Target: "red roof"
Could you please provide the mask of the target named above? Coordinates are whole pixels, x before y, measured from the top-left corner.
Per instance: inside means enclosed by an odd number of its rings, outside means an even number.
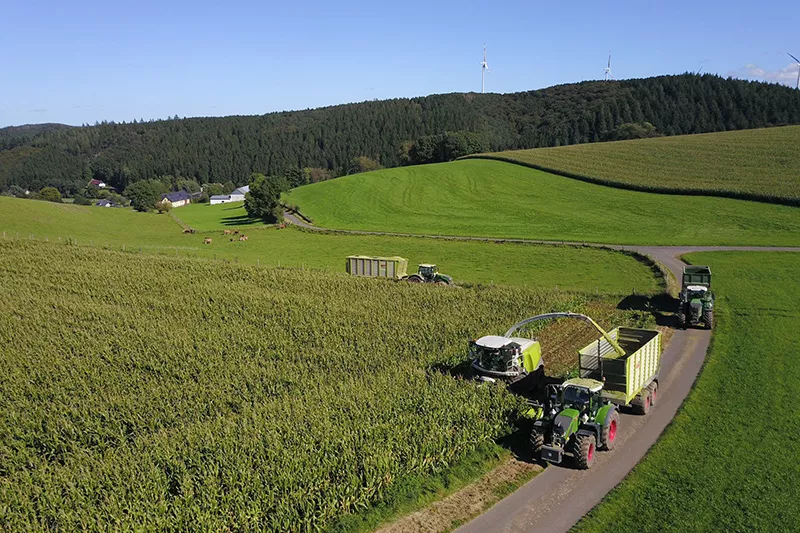
[[[101,180],[95,179],[91,179],[93,180],[90,180],[89,185],[99,185],[105,183]]]

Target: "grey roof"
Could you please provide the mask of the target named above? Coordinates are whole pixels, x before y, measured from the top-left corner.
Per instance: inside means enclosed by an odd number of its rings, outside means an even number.
[[[230,200],[231,196],[229,195],[214,195],[209,198],[212,200]]]
[[[102,199],[95,203],[95,206],[99,206],[104,207],[109,206],[113,207],[117,207],[118,204],[115,203],[107,199]]]
[[[245,185],[245,186],[240,187],[231,192],[233,193],[231,194],[239,194],[243,195],[249,192],[249,185]]]
[[[172,203],[184,200],[191,200],[191,195],[185,191],[178,191],[162,195],[162,200],[166,199],[167,200]]]

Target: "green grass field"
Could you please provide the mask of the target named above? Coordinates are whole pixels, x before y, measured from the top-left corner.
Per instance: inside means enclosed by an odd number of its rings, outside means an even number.
[[[571,174],[613,184],[662,191],[698,191],[709,194],[727,195],[800,205],[800,126],[784,127],[614,142],[585,144],[562,147],[501,152],[484,155],[536,166],[541,169]]]
[[[440,371],[467,361],[466,339],[473,334],[500,331],[521,318],[556,308],[603,315],[603,323],[624,321],[627,314],[615,309],[617,299],[499,286],[455,289],[391,283],[330,273],[224,264],[212,261],[100,250],[61,243],[0,240],[0,367],[0,531],[97,530],[317,531],[350,513],[357,513],[398,494],[392,489],[455,465],[483,444],[505,435],[522,402],[500,387],[483,387]]]
[[[717,326],[705,366],[692,392],[666,432],[634,470],[575,530],[579,532],[744,531],[796,531],[800,520],[800,410],[796,407],[800,392],[800,367],[797,358],[800,341],[800,254],[780,253],[707,253],[688,256],[692,263],[712,265],[717,296]]]
[[[618,253],[601,250],[565,247],[459,242],[414,238],[318,234],[291,229],[279,230],[263,226],[244,229],[249,238],[247,242],[232,241],[220,234],[183,234],[178,224],[167,215],[137,213],[131,210],[74,206],[0,197],[0,232],[11,238],[64,241],[68,238],[80,245],[131,250],[172,255],[212,258],[269,266],[309,267],[344,272],[344,257],[352,254],[375,255],[400,255],[409,259],[411,266],[423,262],[437,262],[444,272],[453,275],[458,283],[490,283],[589,292],[628,294],[635,288],[638,292],[651,293],[660,289],[649,267],[631,257]],[[212,245],[203,245],[203,238],[212,237]],[[213,219],[207,219],[210,225],[214,225]]]
[[[170,215],[198,231],[208,231],[235,228],[245,228],[250,225],[256,227],[264,224],[261,220],[251,218],[245,210],[243,201],[213,205],[207,204],[194,204],[170,210]]]
[[[451,163],[398,168],[348,176],[295,189],[285,199],[296,205],[320,227],[347,229],[380,230],[413,233],[487,236],[627,244],[800,245],[800,208],[713,197],[663,195],[618,189],[582,182],[508,163],[483,160],[464,160]]]

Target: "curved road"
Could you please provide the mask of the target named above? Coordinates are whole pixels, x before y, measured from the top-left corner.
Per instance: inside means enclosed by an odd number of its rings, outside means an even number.
[[[621,430],[614,451],[598,453],[592,468],[588,470],[578,470],[570,467],[568,461],[562,466],[550,466],[529,482],[468,523],[457,529],[457,533],[508,532],[525,532],[558,533],[568,531],[629,473],[655,442],[672,419],[691,389],[702,366],[711,337],[711,331],[696,329],[675,331],[662,357],[658,402],[646,416],[621,413]],[[798,247],[683,246],[637,246],[520,239],[500,239],[480,237],[436,236],[349,230],[323,230],[339,233],[436,238],[450,240],[505,242],[531,244],[573,244],[632,251],[647,255],[667,267],[680,281],[684,264],[680,258],[683,254],[701,251],[781,251],[800,252]],[[322,230],[289,213],[284,216],[290,223],[313,230]]]

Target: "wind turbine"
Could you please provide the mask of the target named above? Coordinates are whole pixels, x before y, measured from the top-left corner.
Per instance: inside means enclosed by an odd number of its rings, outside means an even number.
[[[800,89],[800,61],[796,57],[791,54],[787,53],[797,64],[798,66],[798,75],[796,89]]]
[[[605,81],[612,80],[614,79],[613,76],[611,68],[611,51],[609,51],[608,61],[607,66],[604,70],[605,70]]]
[[[485,74],[489,69],[488,64],[486,58],[486,46],[484,43],[484,52],[483,61],[481,62],[482,76],[482,91],[480,92],[484,93],[485,91]]]

